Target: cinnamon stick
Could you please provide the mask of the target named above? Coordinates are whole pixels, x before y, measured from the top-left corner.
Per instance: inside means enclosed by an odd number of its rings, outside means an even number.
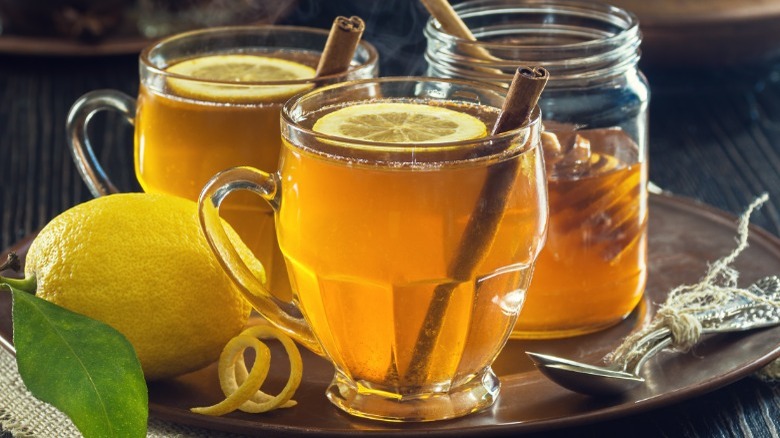
[[[335,18],[318,65],[315,76],[319,77],[331,75],[345,72],[349,68],[356,49],[365,28],[364,22],[360,17],[354,16],[348,18],[341,16]]]
[[[447,0],[420,0],[431,15],[438,21],[445,32],[456,37],[467,40],[477,42],[476,38]],[[478,46],[464,46],[463,51],[476,58],[486,60],[499,60],[482,47]],[[490,68],[482,67],[479,69],[495,73],[503,73],[499,70]]]
[[[516,71],[507,93],[503,107],[492,131],[493,135],[519,128],[530,121],[533,110],[536,106],[549,77],[547,70],[542,67],[519,67]]]
[[[467,225],[455,256],[448,269],[448,275],[453,281],[436,287],[413,351],[410,365],[405,377],[424,380],[430,365],[431,354],[436,345],[452,293],[459,283],[471,280],[479,263],[485,256],[494,239],[515,179],[519,163],[518,159],[512,158],[490,166],[486,180]],[[530,118],[549,77],[548,73],[543,67],[530,68],[522,67],[517,69],[509,89],[501,112],[492,130],[492,135],[519,128],[529,122]]]

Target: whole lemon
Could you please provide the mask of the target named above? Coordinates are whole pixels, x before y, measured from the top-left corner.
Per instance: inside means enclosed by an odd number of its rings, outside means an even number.
[[[25,268],[26,277],[35,277],[37,296],[112,326],[124,335],[135,348],[146,378],[152,380],[165,378],[196,370],[218,359],[222,349],[229,340],[240,333],[247,321],[251,308],[218,263],[200,229],[197,217],[197,206],[194,202],[169,195],[138,193],[126,193],[100,197],[75,206],[52,219],[35,238],[27,254]],[[229,226],[225,229],[243,258],[259,278],[264,279],[263,268]]]

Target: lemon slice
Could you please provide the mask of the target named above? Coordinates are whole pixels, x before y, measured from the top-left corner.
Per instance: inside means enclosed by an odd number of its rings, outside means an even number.
[[[408,143],[412,144],[429,143],[442,143],[477,139],[487,135],[486,125],[479,119],[466,113],[442,107],[413,103],[382,102],[378,103],[368,103],[345,107],[328,114],[317,120],[313,127],[314,132],[358,140],[388,143]]]
[[[169,78],[169,83],[174,90],[189,97],[204,98],[217,101],[235,101],[239,102],[273,100],[289,97],[297,93],[313,87],[314,84],[247,85],[246,82],[272,82],[305,80],[315,77],[315,70],[306,65],[284,59],[246,54],[204,56],[183,61],[166,68],[168,72],[205,81],[193,81],[174,78]],[[219,84],[206,82],[208,80],[223,82]],[[223,83],[236,81],[236,85]]]

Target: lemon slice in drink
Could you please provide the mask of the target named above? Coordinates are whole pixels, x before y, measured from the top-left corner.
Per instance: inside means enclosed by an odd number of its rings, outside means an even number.
[[[486,125],[479,119],[466,113],[442,107],[415,103],[382,102],[378,103],[367,103],[341,108],[318,119],[312,129],[319,133],[358,140],[388,143],[441,143],[470,140],[485,137],[487,133]]]
[[[297,84],[249,85],[245,83],[292,81],[311,79],[315,76],[315,70],[309,66],[292,61],[278,58],[245,54],[230,54],[203,56],[183,61],[167,68],[167,72],[189,77],[200,80],[188,80],[169,77],[169,83],[175,92],[189,97],[202,98],[216,101],[239,102],[279,100],[313,87],[313,84]],[[225,82],[236,82],[235,86]],[[210,80],[221,83],[206,82]]]

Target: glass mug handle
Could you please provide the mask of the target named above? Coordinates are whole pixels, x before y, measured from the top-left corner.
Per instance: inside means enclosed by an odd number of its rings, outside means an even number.
[[[113,90],[97,90],[86,93],[82,96],[71,106],[66,123],[67,138],[74,161],[82,177],[94,197],[98,197],[114,193],[119,191],[109,179],[94,153],[92,146],[87,134],[87,126],[93,115],[104,110],[112,110],[120,112],[129,123],[133,126],[136,107],[136,100],[121,92]]]
[[[322,348],[308,325],[302,317],[291,315],[277,304],[276,299],[262,282],[257,278],[243,261],[227,236],[223,223],[219,215],[219,208],[223,200],[232,192],[239,190],[245,190],[255,193],[267,201],[276,212],[280,204],[279,180],[276,174],[269,174],[251,167],[234,167],[218,173],[206,184],[200,195],[198,203],[200,224],[210,246],[222,266],[240,289],[245,297],[259,313],[294,339],[312,351],[320,355],[324,355]]]

